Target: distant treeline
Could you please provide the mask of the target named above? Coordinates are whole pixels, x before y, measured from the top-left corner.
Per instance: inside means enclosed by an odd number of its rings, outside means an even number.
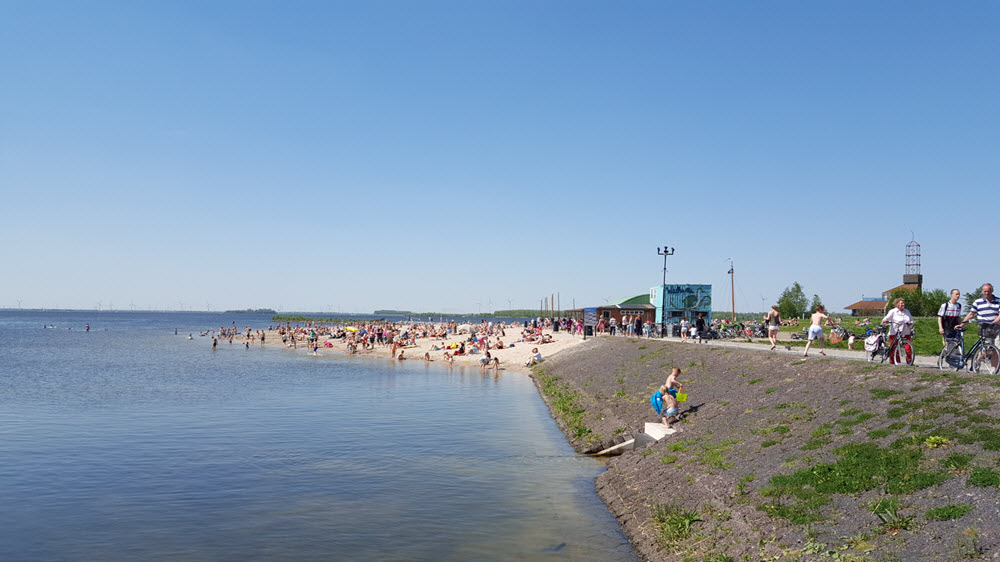
[[[540,311],[536,309],[514,309],[510,310],[498,310],[491,313],[487,312],[471,313],[416,312],[396,310],[378,310],[374,311],[374,315],[392,315],[412,317],[418,319],[422,317],[441,318],[515,318],[536,317],[540,315]],[[544,315],[549,315],[547,311]]]
[[[366,321],[364,319],[354,318],[345,318],[321,317],[297,315],[284,315],[276,314],[272,316],[271,320],[275,322],[312,322],[336,324],[349,324]]]
[[[267,308],[262,308],[258,309],[254,309],[234,310],[226,310],[225,313],[241,313],[264,314],[276,314],[275,310]]]
[[[376,317],[397,316],[412,317],[415,321],[424,318],[430,318],[435,321],[440,318],[448,319],[463,318],[531,318],[539,315],[539,310],[515,309],[513,310],[501,310],[490,313],[467,313],[463,314],[432,312],[420,312],[384,310],[376,310],[372,316]],[[328,317],[305,315],[273,314],[271,320],[275,322],[312,322],[349,324],[371,320],[371,317]]]
[[[458,317],[467,318],[532,318],[540,315],[540,311],[536,309],[535,310],[525,309],[514,309],[510,310],[498,310],[491,313],[487,312],[473,313],[448,313],[432,312],[406,313],[406,315],[418,318],[426,316],[429,317],[435,317],[454,318]],[[546,311],[545,315],[550,314]]]

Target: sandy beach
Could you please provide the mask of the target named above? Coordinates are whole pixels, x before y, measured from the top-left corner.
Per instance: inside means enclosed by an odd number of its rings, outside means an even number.
[[[533,354],[532,349],[537,348],[544,360],[559,352],[584,342],[581,337],[562,330],[555,332],[547,328],[543,333],[547,336],[551,336],[551,343],[520,342],[522,327],[510,327],[505,330],[506,336],[501,338],[505,345],[502,349],[490,348],[491,356],[499,359],[501,369],[528,372],[525,364]],[[446,351],[455,352],[446,348],[451,344],[456,344],[469,339],[470,333],[451,334],[445,338],[419,338],[415,340],[416,347],[403,348],[405,360],[412,361],[424,361],[425,353],[429,353],[432,362],[447,364],[444,355]],[[299,334],[294,349],[290,343],[283,344],[281,335],[276,328],[265,332],[267,345],[287,345],[288,349],[303,353],[312,353],[304,334]],[[341,339],[329,339],[325,336],[320,336],[318,355],[349,354],[346,341]],[[366,355],[390,359],[392,347],[375,345],[374,349],[366,350],[358,349],[356,355]],[[483,354],[453,356],[453,365],[468,366],[478,366]],[[496,341],[496,337],[490,337],[491,344]],[[410,322],[396,326],[410,326]]]

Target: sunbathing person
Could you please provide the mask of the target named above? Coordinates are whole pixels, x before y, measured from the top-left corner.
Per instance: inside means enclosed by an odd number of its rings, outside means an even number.
[[[525,366],[532,366],[542,361],[542,357],[537,348],[532,348],[532,355],[526,363]]]

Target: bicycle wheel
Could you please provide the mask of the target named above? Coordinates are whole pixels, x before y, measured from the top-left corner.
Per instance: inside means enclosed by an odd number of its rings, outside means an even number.
[[[881,363],[885,363],[890,356],[891,351],[892,352],[895,345],[887,346],[885,342],[883,341],[876,352],[879,359]]]
[[[972,363],[972,371],[979,374],[997,374],[1000,370],[1000,351],[992,344],[984,344],[978,352],[973,356]]]
[[[895,361],[896,365],[904,365],[912,366],[915,359],[912,343],[908,340],[902,339],[897,342],[895,354]]]
[[[964,355],[963,350],[957,342],[948,342],[942,349],[939,355],[938,362],[938,368],[945,371],[960,370],[965,366]]]
[[[905,362],[905,354],[903,346],[898,338],[891,347],[890,350],[890,355],[891,363],[897,366],[903,365]]]

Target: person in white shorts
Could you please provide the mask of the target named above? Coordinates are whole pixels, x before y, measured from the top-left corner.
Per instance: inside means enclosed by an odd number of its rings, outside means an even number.
[[[825,340],[822,325],[824,320],[829,321],[829,316],[825,314],[825,309],[823,305],[818,305],[815,312],[811,315],[811,324],[808,333],[808,340],[805,351],[804,357],[808,357],[808,351],[814,339],[819,339],[821,343],[821,349],[820,354],[824,356],[826,355],[823,350],[825,347]]]
[[[781,323],[781,318],[777,305],[773,305],[771,310],[764,316],[764,320],[768,323],[768,335],[772,345],[771,350],[776,349],[777,339],[777,335],[778,335]]]

